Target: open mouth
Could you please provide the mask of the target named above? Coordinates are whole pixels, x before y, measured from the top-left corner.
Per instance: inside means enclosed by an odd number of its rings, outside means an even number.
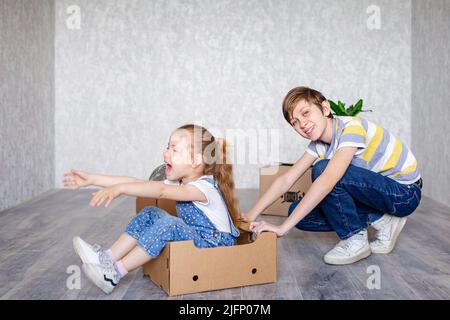
[[[172,165],[168,163],[166,163],[166,175],[171,173],[172,171]]]

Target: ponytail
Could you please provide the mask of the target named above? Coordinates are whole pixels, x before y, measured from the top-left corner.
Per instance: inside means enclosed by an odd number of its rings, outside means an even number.
[[[240,216],[239,207],[238,201],[235,195],[235,185],[233,177],[233,170],[232,166],[229,162],[228,155],[228,142],[224,139],[218,139],[216,150],[216,161],[214,165],[213,176],[218,181],[219,187],[229,212],[235,226]]]

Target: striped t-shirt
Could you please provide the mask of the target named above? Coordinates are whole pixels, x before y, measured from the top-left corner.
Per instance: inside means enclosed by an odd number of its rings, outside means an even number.
[[[319,140],[315,141],[311,141],[306,150],[310,154],[319,159],[331,159],[338,148],[344,147],[357,147],[356,154],[350,164],[376,172],[393,179],[402,184],[410,184],[415,182],[420,179],[420,174],[417,167],[417,161],[412,153],[402,141],[377,124],[359,117],[354,117],[334,116],[333,123],[333,136],[331,145],[325,143]]]

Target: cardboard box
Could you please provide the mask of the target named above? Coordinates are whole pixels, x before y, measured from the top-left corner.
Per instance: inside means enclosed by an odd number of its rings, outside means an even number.
[[[288,216],[288,210],[290,205],[295,201],[304,196],[309,189],[312,183],[311,176],[311,169],[308,169],[303,176],[298,179],[290,189],[271,205],[262,212],[261,214],[283,216]],[[275,179],[289,170],[294,165],[287,163],[280,163],[278,164],[270,165],[260,168],[259,194],[260,198],[268,189]]]
[[[235,246],[227,247],[205,248],[200,249],[194,246],[193,241],[178,241],[167,244],[158,257],[143,265],[144,272],[150,279],[170,296],[244,286],[277,282],[277,235],[271,232],[265,232],[259,235],[256,240],[252,241],[252,233],[248,232],[248,225],[242,223],[239,227],[241,234]],[[157,206],[167,211],[171,214],[176,216],[175,201],[169,200],[159,200],[144,198],[136,198],[136,210],[137,214],[144,206]]]

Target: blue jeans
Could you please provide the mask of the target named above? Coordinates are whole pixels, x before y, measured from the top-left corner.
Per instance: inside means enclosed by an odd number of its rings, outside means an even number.
[[[365,229],[372,223],[380,218],[386,213],[400,217],[408,216],[418,207],[421,197],[421,188],[415,184],[407,185],[401,184],[392,179],[366,169],[350,165],[341,179],[327,196],[305,217],[295,226],[299,229],[306,231],[315,231],[320,232],[335,231],[340,239],[346,239]],[[323,172],[330,160],[321,160],[312,167],[312,180],[315,181]],[[291,204],[288,212],[289,216],[301,200],[298,200]]]

